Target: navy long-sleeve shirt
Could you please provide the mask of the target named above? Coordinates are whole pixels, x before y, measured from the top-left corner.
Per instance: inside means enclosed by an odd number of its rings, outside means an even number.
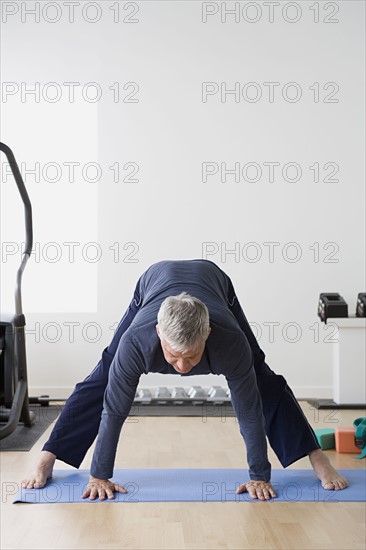
[[[130,412],[141,375],[151,372],[187,376],[207,374],[225,375],[231,394],[231,399],[239,424],[241,433],[246,445],[250,479],[270,481],[271,466],[268,460],[262,405],[256,381],[252,352],[246,337],[229,307],[228,300],[229,279],[225,273],[212,262],[205,260],[182,260],[180,261],[162,261],[151,266],[141,277],[138,284],[141,302],[138,311],[129,327],[122,336],[110,368],[98,436],[91,466],[91,475],[100,479],[108,479],[112,477],[116,451],[120,434],[123,424]],[[200,362],[189,373],[180,374],[165,360],[156,328],[158,311],[162,302],[166,297],[179,294],[184,291],[194,296],[205,303],[209,311],[211,332],[206,342],[204,353]]]

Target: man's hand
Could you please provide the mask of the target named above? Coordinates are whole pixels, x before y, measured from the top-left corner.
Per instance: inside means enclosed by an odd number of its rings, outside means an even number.
[[[277,496],[270,482],[261,481],[257,480],[253,480],[248,482],[241,485],[236,491],[237,494],[243,493],[248,491],[251,498],[258,498],[261,500],[267,500],[271,498]]]
[[[108,480],[104,480],[96,478],[90,476],[89,482],[83,494],[82,493],[82,498],[86,498],[89,497],[92,501],[98,496],[99,500],[104,500],[106,497],[111,500],[115,499],[114,492],[127,493],[129,492],[123,487]]]

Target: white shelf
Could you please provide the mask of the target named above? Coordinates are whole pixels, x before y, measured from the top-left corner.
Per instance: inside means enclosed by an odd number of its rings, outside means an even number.
[[[333,399],[336,404],[351,404],[366,403],[366,318],[360,318],[355,316],[346,318],[331,318],[327,320],[327,324],[333,324],[337,326],[337,341],[332,343],[333,349]]]
[[[331,324],[335,324],[339,327],[344,328],[362,328],[366,329],[366,318],[353,316],[355,317],[339,318],[328,318],[327,321],[327,325]]]

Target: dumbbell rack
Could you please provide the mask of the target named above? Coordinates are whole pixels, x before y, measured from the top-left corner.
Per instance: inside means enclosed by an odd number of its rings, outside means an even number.
[[[200,416],[204,415],[209,416],[234,416],[235,414],[231,404],[230,394],[230,390],[226,389],[221,386],[213,386],[208,389],[198,386],[191,386],[190,388],[178,387],[159,387],[154,389],[146,388],[138,388],[136,393],[131,411],[131,416],[146,415],[162,416],[165,415]]]
[[[176,406],[193,405],[201,405],[208,402],[217,405],[222,405],[230,401],[230,390],[224,388],[220,386],[212,386],[210,389],[206,390],[200,386],[192,386],[187,390],[182,387],[174,387],[170,389],[167,387],[159,387],[154,390],[144,388],[138,389],[134,400],[134,404],[140,404],[145,406],[150,405],[172,405]]]

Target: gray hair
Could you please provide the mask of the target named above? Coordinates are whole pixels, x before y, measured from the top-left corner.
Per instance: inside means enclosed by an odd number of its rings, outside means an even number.
[[[194,347],[200,343],[205,342],[210,332],[209,321],[209,313],[206,305],[200,300],[184,292],[178,295],[169,297],[164,300],[161,305],[158,314],[158,324],[161,338],[167,342],[175,351],[182,353]]]

